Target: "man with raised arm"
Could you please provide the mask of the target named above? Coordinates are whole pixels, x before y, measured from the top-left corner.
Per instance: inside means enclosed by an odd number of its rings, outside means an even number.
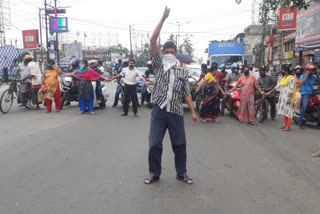
[[[187,176],[186,163],[187,156],[186,149],[186,139],[184,126],[183,109],[182,105],[183,99],[187,103],[192,114],[192,120],[194,125],[197,124],[198,120],[193,107],[188,80],[188,72],[181,67],[179,62],[176,58],[177,52],[177,47],[174,42],[168,41],[164,44],[162,54],[161,54],[157,45],[157,40],[162,27],[170,12],[170,8],[165,8],[162,19],[155,29],[150,40],[151,44],[151,50],[153,69],[156,78],[152,94],[152,98],[153,107],[151,115],[151,119],[149,141],[149,156],[148,154],[150,176],[144,180],[144,184],[150,184],[156,181],[159,181],[161,172],[161,160],[163,148],[162,145],[163,140],[166,130],[168,129],[175,158],[176,178],[188,184],[192,184],[194,182]]]

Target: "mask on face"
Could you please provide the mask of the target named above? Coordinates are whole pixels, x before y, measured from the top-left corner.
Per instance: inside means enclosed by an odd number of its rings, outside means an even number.
[[[80,69],[84,69],[85,65],[84,64],[80,64]]]
[[[238,73],[238,70],[237,69],[233,69],[232,72],[236,74]]]
[[[281,72],[282,76],[285,76],[285,72]]]
[[[265,74],[261,74],[263,75],[261,75],[259,76],[263,78],[267,76]]]
[[[131,64],[130,63],[129,68],[133,69],[134,67],[135,66]]]
[[[169,70],[172,66],[176,65],[176,57],[174,55],[170,54],[167,54],[163,56],[164,69],[165,71]]]
[[[226,70],[223,68],[220,69],[222,73],[223,72]]]
[[[244,75],[247,76],[249,75],[249,71],[244,71]]]
[[[301,72],[297,72],[296,75],[298,77],[302,76],[301,75]]]
[[[46,66],[48,70],[52,70],[54,68],[53,65],[49,64],[46,65]]]

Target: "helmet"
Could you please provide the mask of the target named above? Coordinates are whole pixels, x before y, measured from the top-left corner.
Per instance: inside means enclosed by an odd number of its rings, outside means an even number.
[[[30,55],[25,55],[24,60],[25,61],[30,61],[34,58]]]
[[[298,65],[293,69],[295,70],[299,69],[302,70],[302,66]]]
[[[315,64],[314,66],[312,63],[309,63],[305,66],[305,70],[316,70]]]
[[[152,61],[148,61],[147,64],[148,65],[152,65]]]
[[[98,65],[98,61],[96,60],[91,60],[93,61],[89,61],[89,67],[92,68],[96,67]]]
[[[239,69],[239,65],[235,63],[234,62],[231,66],[231,68],[232,72],[237,73]]]
[[[225,63],[224,65],[223,63],[220,67],[220,68],[224,68],[225,70],[226,67]]]

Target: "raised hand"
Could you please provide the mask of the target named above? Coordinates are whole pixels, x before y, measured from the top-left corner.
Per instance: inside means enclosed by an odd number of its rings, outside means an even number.
[[[170,8],[165,7],[165,10],[163,14],[162,20],[165,21],[168,17],[170,13]]]

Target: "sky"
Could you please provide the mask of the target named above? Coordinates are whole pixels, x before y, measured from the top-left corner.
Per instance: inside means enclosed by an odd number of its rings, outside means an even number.
[[[139,47],[143,43],[148,42],[152,32],[161,19],[165,6],[172,10],[162,29],[161,39],[161,43],[166,41],[171,33],[177,34],[178,30],[178,21],[180,24],[180,35],[179,40],[181,45],[183,38],[188,37],[194,46],[194,53],[196,57],[202,57],[207,46],[210,40],[225,40],[233,38],[252,22],[251,17],[252,0],[245,0],[239,5],[232,0],[200,0],[196,1],[168,0],[138,0],[134,1],[130,0],[113,1],[89,0],[57,0],[58,7],[67,7],[65,16],[69,18],[69,33],[62,35],[61,42],[69,42],[75,40],[85,43],[90,46],[105,47],[119,43],[128,48],[130,47],[129,29],[129,25],[132,25],[133,48]],[[13,41],[18,40],[18,46],[22,46],[22,30],[39,29],[39,7],[43,8],[44,0],[10,0],[11,12],[11,29],[6,31],[6,39],[7,43],[16,43]],[[48,0],[49,4],[53,5],[53,0]],[[86,39],[83,34],[87,35]]]

